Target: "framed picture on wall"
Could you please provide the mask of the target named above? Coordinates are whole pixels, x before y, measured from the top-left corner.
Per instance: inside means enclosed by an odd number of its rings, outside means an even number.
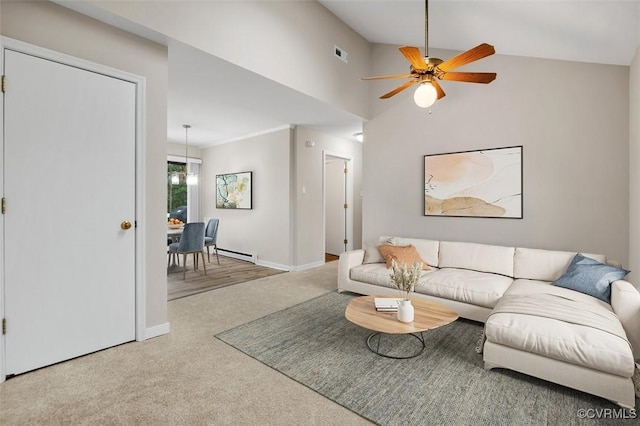
[[[478,217],[491,218],[523,218],[523,212],[523,146],[510,147],[430,155],[424,155],[424,216]]]
[[[229,209],[252,209],[252,172],[235,173],[216,175],[216,208]]]

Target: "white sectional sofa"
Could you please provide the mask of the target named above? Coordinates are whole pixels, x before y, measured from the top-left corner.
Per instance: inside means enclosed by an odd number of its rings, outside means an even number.
[[[485,323],[485,339],[483,357],[486,368],[507,368],[602,397],[628,408],[635,407],[634,383],[635,359],[640,359],[640,292],[627,281],[617,280],[610,285],[610,303],[582,292],[552,284],[564,274],[577,253],[557,251],[395,237],[381,237],[377,242],[365,244],[363,249],[340,254],[337,290],[370,295],[398,295],[397,290],[392,287],[384,259],[377,248],[382,242],[396,246],[413,245],[422,260],[430,266],[430,270],[424,271],[415,289],[415,296],[434,300],[455,310],[461,317]],[[588,258],[604,264],[607,260],[604,255],[584,254]]]

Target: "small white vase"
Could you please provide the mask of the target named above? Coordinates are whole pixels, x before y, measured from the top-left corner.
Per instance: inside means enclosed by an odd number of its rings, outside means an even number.
[[[407,323],[414,321],[414,308],[411,303],[411,300],[400,300],[397,312],[397,317],[399,321]]]

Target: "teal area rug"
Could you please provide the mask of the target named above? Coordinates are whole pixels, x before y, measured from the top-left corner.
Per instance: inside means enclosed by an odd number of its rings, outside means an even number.
[[[481,355],[474,350],[483,324],[460,319],[451,324],[425,333],[426,351],[414,359],[398,360],[384,358],[373,353],[366,347],[366,339],[371,332],[351,323],[344,318],[344,309],[353,295],[330,293],[219,334],[217,338],[367,419],[381,425],[516,425],[638,424],[633,412],[625,411],[603,399],[511,371],[500,369],[485,371]],[[393,350],[400,354],[415,351],[416,340],[407,336],[384,336],[380,348]]]

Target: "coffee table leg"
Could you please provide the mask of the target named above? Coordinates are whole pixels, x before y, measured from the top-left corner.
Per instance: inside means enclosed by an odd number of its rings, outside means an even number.
[[[421,343],[421,347],[417,353],[411,355],[405,356],[394,356],[383,353],[379,350],[381,334],[383,333],[376,332],[369,335],[366,342],[369,349],[374,353],[380,356],[393,359],[408,359],[416,357],[423,353],[426,347],[424,337],[422,332],[418,335],[416,332],[407,334],[417,339]],[[376,336],[378,336],[376,348],[374,349],[372,346],[372,339]]]

